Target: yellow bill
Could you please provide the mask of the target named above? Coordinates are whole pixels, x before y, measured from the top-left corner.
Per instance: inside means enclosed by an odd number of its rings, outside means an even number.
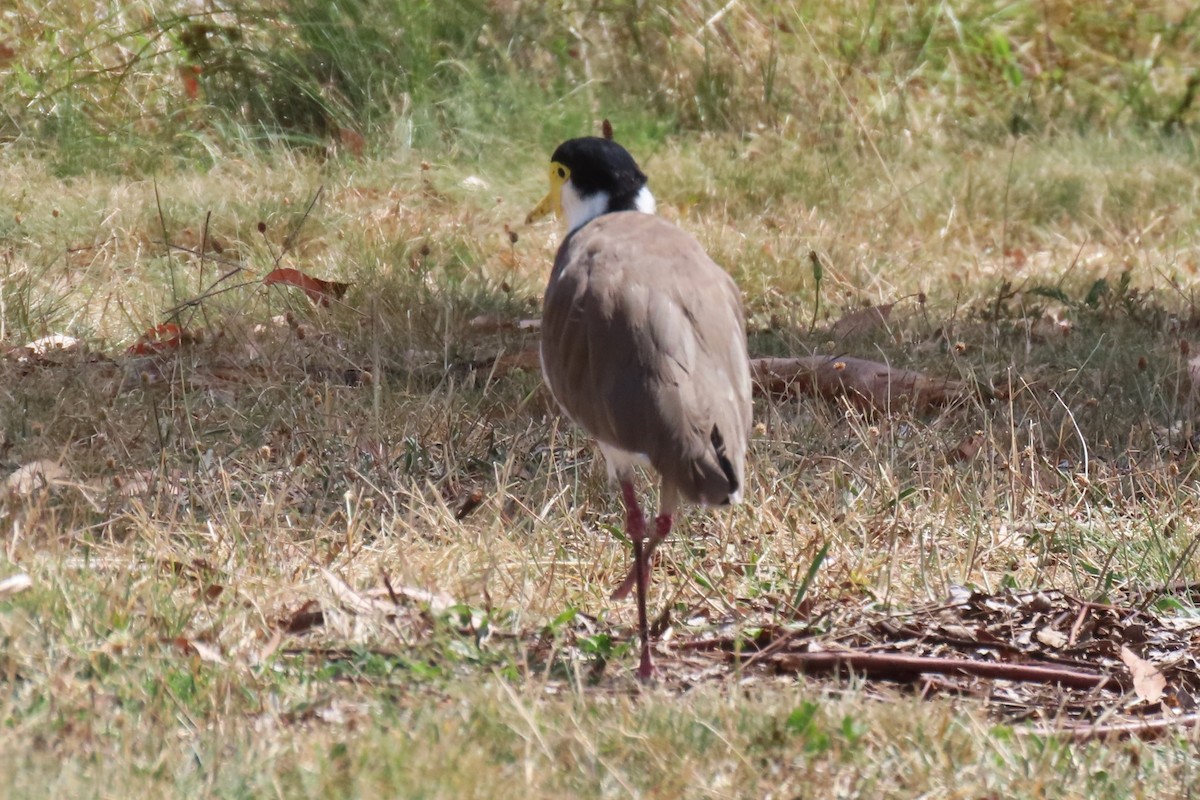
[[[570,172],[568,168],[556,162],[551,162],[549,173],[550,191],[526,217],[525,223],[529,224],[542,218],[553,212],[557,217],[561,217],[563,213],[561,198],[562,185],[569,179]]]

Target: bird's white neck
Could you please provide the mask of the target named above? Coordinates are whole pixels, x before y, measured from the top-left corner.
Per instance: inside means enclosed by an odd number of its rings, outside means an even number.
[[[573,232],[596,217],[613,210],[610,195],[606,192],[601,191],[585,198],[577,192],[571,182],[567,181],[561,188],[561,199],[564,216],[566,217],[569,233]],[[648,188],[644,185],[635,196],[632,210],[653,215],[656,211],[656,201]]]

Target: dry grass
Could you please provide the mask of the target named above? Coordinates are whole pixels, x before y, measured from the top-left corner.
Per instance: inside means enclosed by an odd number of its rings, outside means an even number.
[[[558,230],[517,226],[542,188],[543,141],[592,111],[532,97],[529,107],[562,112],[547,132],[482,131],[455,118],[461,138],[402,142],[403,113],[361,155],[254,149],[201,128],[212,167],[140,171],[136,159],[99,172],[64,168],[107,153],[59,139],[57,154],[20,124],[0,173],[0,432],[2,474],[44,458],[63,470],[46,485],[0,498],[0,577],[23,570],[34,587],[0,603],[0,765],[11,796],[228,796],[1185,797],[1195,780],[1194,739],[1079,745],[1019,735],[978,702],[935,700],[855,681],[771,680],[728,669],[643,690],[629,676],[632,605],[606,600],[627,566],[618,510],[588,440],[554,415],[536,372],[491,364],[536,342],[536,334],[471,324],[480,315],[507,321],[535,317]],[[1024,88],[1029,129],[1007,138],[1009,89],[985,92],[991,57],[963,61],[946,18],[933,25],[924,61],[894,42],[921,29],[916,5],[868,25],[866,7],[804,16],[736,5],[705,74],[687,36],[671,51],[664,30],[695,30],[717,9],[696,2],[666,20],[591,19],[592,52],[573,66],[664,89],[610,115],[649,173],[663,213],[695,233],[744,290],[755,354],[851,353],[977,384],[969,400],[937,413],[868,414],[812,398],[758,401],[747,504],[732,511],[692,514],[663,552],[651,600],[684,637],[687,619],[734,620],[752,612],[786,622],[814,556],[829,551],[806,597],[818,607],[907,607],[960,586],[1054,588],[1101,601],[1118,589],[1197,580],[1194,391],[1187,369],[1194,338],[1200,182],[1193,129],[1160,132],[1180,71],[1159,70],[1139,98],[1121,91],[1128,64],[1107,83],[1067,64],[1057,87]],[[201,339],[163,357],[130,357],[123,349],[235,264],[234,288],[186,308],[177,319]],[[962,23],[1008,34],[1027,77],[1051,72],[1036,19],[980,5]],[[277,264],[353,284],[343,303],[315,309],[295,290],[257,283]],[[1080,25],[1062,32],[1087,53],[1141,51],[1148,37]],[[849,309],[896,301],[887,326],[835,342],[829,325]],[[150,62],[123,82],[112,109],[170,87]],[[30,358],[21,345],[56,332],[80,337],[85,350]],[[637,31],[672,81],[615,58]],[[1193,51],[1189,16],[1160,60],[1168,67]],[[776,95],[762,93],[772,40],[778,42]],[[674,136],[646,120],[667,107],[679,112]],[[509,65],[548,82],[559,61]],[[976,431],[983,445],[962,461],[953,454]],[[1193,599],[1180,594],[1174,614],[1195,615]]]

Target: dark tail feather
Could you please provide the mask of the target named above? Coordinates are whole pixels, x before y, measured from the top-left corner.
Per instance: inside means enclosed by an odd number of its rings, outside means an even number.
[[[739,482],[732,463],[728,457],[723,439],[717,426],[713,425],[710,435],[710,440],[714,448],[718,463],[727,479],[729,486],[729,492],[731,496],[739,490]]]

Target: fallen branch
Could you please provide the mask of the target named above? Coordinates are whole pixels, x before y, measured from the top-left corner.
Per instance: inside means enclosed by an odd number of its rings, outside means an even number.
[[[1144,720],[1133,720],[1107,724],[1025,727],[1014,728],[1014,733],[1022,736],[1055,737],[1065,736],[1076,742],[1082,742],[1113,737],[1122,738],[1126,737],[1153,738],[1175,730],[1184,730],[1197,727],[1200,722],[1200,714],[1194,713],[1176,717],[1161,717]]]
[[[807,653],[785,653],[769,660],[781,670],[808,673],[848,670],[875,678],[899,681],[913,681],[925,674],[957,675],[982,678],[1050,684],[1080,689],[1120,689],[1118,682],[1110,675],[1066,669],[1039,664],[984,662],[953,658],[914,656],[890,653],[846,651]]]
[[[760,358],[751,360],[751,370],[757,391],[761,394],[790,396],[813,395],[828,399],[845,397],[858,407],[886,410],[905,402],[917,411],[947,405],[962,394],[966,385],[959,381],[928,377],[922,373],[854,357],[809,356],[793,358]]]
[[[960,381],[928,377],[922,373],[864,359],[851,357],[810,356],[793,358],[751,358],[751,372],[757,395],[790,396],[813,395],[830,401],[845,397],[858,407],[886,411],[905,404],[919,412],[950,404],[963,395],[967,385]],[[469,370],[491,369],[496,378],[514,369],[530,369],[539,367],[538,345],[533,345],[521,350],[467,364]],[[470,322],[471,326],[484,331],[498,330],[500,324],[492,317],[478,317]],[[508,326],[531,330],[538,327],[538,320],[523,320]]]

